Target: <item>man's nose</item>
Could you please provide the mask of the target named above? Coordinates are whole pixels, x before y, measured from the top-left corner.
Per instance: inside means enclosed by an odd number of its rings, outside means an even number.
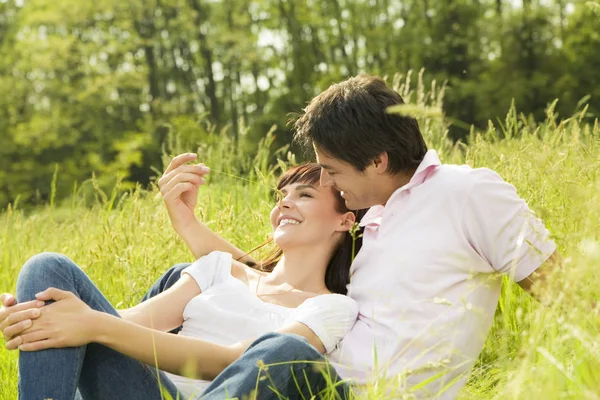
[[[327,171],[323,169],[321,169],[320,176],[320,185],[323,187],[328,187],[333,186],[334,183]]]

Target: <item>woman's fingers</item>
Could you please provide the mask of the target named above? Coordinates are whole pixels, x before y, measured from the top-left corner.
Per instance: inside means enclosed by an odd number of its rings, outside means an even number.
[[[32,320],[38,318],[41,314],[41,310],[38,308],[34,308],[11,314],[6,320],[6,326],[3,328],[2,333],[5,340],[8,340],[31,326]]]
[[[190,174],[202,178],[206,174],[210,172],[210,169],[202,164],[196,165],[183,165],[168,173],[166,173],[158,180],[158,185],[162,192],[164,187],[168,185],[172,180],[180,175],[185,174]]]
[[[50,288],[38,293],[35,295],[38,300],[50,301],[51,300],[57,301],[65,299],[74,296],[72,292],[62,290],[55,288],[50,287]]]
[[[14,334],[7,333],[11,336],[5,335],[5,346],[7,350],[15,350],[19,345],[23,343],[23,335],[27,334],[26,331],[31,328],[33,324],[33,320],[24,320],[6,329],[11,330],[16,333]]]
[[[16,314],[26,310],[34,309],[38,309],[46,304],[42,301],[34,300],[15,305],[10,307],[2,307],[0,310],[0,331],[2,331],[8,326],[15,322],[17,322],[20,320],[18,316],[16,317],[12,317],[14,322],[11,323],[8,319],[14,314]]]
[[[167,204],[168,203],[173,200],[178,198],[185,192],[191,190],[195,189],[194,188],[193,184],[188,182],[181,182],[176,184],[175,184],[171,190],[162,196],[164,200]]]
[[[14,339],[19,335],[28,329],[33,325],[33,322],[30,318],[25,320],[21,321],[12,325],[8,327],[3,331],[3,335],[5,340],[7,344]]]
[[[19,344],[17,348],[21,351],[36,351],[43,350],[51,348],[57,348],[61,347],[60,342],[56,339],[46,339],[42,340],[36,341],[35,342]]]
[[[7,307],[14,306],[16,303],[16,298],[12,295],[9,293],[2,293],[0,296],[0,302],[3,307]]]
[[[14,350],[18,348],[23,345],[48,340],[48,336],[47,332],[40,330],[32,332],[25,333],[14,338],[6,343],[6,348],[9,350]]]
[[[166,175],[180,166],[188,162],[195,160],[198,156],[194,153],[183,153],[173,158],[164,173],[164,175]]]
[[[195,186],[199,186],[206,183],[205,179],[201,176],[195,174],[189,173],[180,173],[175,176],[165,185],[161,189],[161,193],[164,195],[173,189],[177,184],[181,183],[185,183],[185,182],[193,184]]]
[[[5,348],[8,350],[16,350],[21,343],[22,345],[22,338],[19,336],[16,337],[10,340],[5,343]]]

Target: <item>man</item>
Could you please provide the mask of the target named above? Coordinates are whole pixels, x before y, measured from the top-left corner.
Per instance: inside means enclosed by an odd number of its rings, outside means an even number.
[[[362,75],[332,86],[309,103],[304,113],[294,124],[297,140],[313,147],[322,169],[321,184],[339,189],[350,209],[371,208],[359,223],[364,229],[362,247],[352,266],[348,294],[359,303],[359,319],[338,348],[327,357],[339,375],[358,385],[378,379],[389,379],[391,396],[411,390],[419,397],[452,399],[457,395],[482,348],[491,324],[500,292],[502,274],[508,275],[527,291],[538,284],[555,263],[555,245],[541,222],[534,217],[515,189],[491,170],[441,164],[434,150],[428,151],[415,119],[386,113],[388,107],[404,103],[380,78]],[[257,363],[320,358],[309,350],[309,345],[289,336],[271,335],[261,339],[216,379],[207,392],[207,398],[218,398],[225,393],[233,396],[246,393],[257,384]],[[270,369],[276,380],[271,382],[281,394],[294,396],[289,369]],[[308,380],[317,382],[316,374],[306,368]],[[7,316],[11,308],[2,310]],[[259,398],[266,398],[259,389]]]
[[[330,88],[312,101],[295,124],[297,138],[312,146],[322,167],[321,184],[340,189],[349,209],[371,208],[360,223],[365,229],[362,248],[352,266],[352,280],[347,293],[359,303],[360,315],[357,324],[345,338],[339,352],[329,357],[342,377],[353,377],[364,383],[374,376],[403,376],[410,387],[432,377],[437,378],[427,389],[427,397],[441,395],[440,390],[447,388],[442,397],[452,399],[463,385],[472,366],[482,348],[491,324],[499,295],[502,274],[507,274],[527,291],[554,265],[556,245],[548,238],[548,232],[517,195],[515,189],[491,170],[441,164],[434,150],[428,151],[415,120],[385,113],[386,108],[403,102],[380,78],[360,76]]]

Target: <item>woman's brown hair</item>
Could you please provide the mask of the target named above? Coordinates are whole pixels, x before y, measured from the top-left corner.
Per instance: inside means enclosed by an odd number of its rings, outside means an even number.
[[[332,292],[345,295],[347,292],[346,286],[350,280],[350,266],[354,257],[359,250],[362,244],[360,232],[346,232],[340,244],[328,264],[325,275],[325,283],[328,290]],[[278,191],[290,184],[299,183],[314,185],[318,186],[320,181],[320,173],[321,169],[320,165],[313,163],[305,163],[291,168],[282,174],[279,179],[277,185]],[[281,258],[282,254],[281,249],[277,248],[256,264],[250,266],[261,271],[271,272],[275,267]],[[337,212],[342,213],[349,212],[342,197],[339,192],[332,189],[336,200],[335,207]],[[249,253],[271,242],[273,238],[269,238],[267,241],[253,249]],[[357,213],[357,222],[364,213],[360,211]]]

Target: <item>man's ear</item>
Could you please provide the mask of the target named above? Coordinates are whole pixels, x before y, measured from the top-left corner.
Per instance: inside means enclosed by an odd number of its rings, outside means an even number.
[[[348,212],[343,215],[342,223],[339,230],[342,231],[349,231],[353,226],[356,220],[356,215],[352,212]]]
[[[378,155],[377,155],[373,161],[376,173],[386,173],[388,168],[389,159],[388,154],[387,152],[383,152]]]

